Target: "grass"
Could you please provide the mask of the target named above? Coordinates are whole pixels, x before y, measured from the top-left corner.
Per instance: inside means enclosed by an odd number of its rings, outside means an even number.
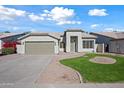
[[[84,58],[83,56],[81,57],[74,58],[68,59],[60,60],[61,64],[63,64],[72,68],[76,70],[80,73],[83,78],[84,82],[88,82],[103,83],[121,82],[124,82],[124,57],[120,56],[116,56],[101,54],[94,54],[90,53],[92,54],[86,54]],[[90,62],[89,59],[94,57],[96,56],[103,56],[112,58],[116,59],[117,62],[114,64],[101,64]]]

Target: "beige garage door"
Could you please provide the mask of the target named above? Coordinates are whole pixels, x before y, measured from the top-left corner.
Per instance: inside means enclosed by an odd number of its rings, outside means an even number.
[[[26,48],[25,52],[26,50],[26,54],[32,54],[43,55],[47,55],[54,54],[54,42],[35,42],[31,41],[33,42],[26,42],[25,50]]]

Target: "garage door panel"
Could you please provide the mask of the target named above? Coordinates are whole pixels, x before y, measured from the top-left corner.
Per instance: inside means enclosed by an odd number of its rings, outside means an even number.
[[[54,54],[54,42],[26,42],[26,48],[25,46],[26,52],[26,54]]]

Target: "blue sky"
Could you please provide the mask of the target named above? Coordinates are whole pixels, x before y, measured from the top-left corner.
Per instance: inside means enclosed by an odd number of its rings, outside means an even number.
[[[98,6],[94,5],[90,6],[84,5],[77,6],[79,5],[69,6],[55,6],[51,5],[51,6],[44,5],[22,6],[16,5],[18,6],[12,5],[14,6],[11,5],[7,6],[0,6],[0,32],[5,31],[17,32],[34,31],[43,31],[50,32],[48,31],[55,32],[62,32],[69,28],[76,28],[81,29],[88,32],[107,31],[111,31],[115,30],[120,31],[124,31],[124,19],[123,21],[124,13],[124,6]]]

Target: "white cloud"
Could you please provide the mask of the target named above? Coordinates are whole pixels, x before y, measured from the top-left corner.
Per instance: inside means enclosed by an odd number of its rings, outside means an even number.
[[[66,8],[60,7],[56,7],[54,8],[50,11],[50,12],[48,16],[52,17],[54,19],[52,20],[57,20],[58,21],[59,20],[66,19],[66,18],[74,16],[74,11],[75,10]]]
[[[48,14],[43,13],[45,14],[40,14],[40,16],[45,17],[47,17]]]
[[[88,15],[91,16],[107,16],[109,14],[105,12],[108,10],[104,9],[91,9],[93,10],[89,10]]]
[[[41,16],[36,15],[32,14],[30,14],[28,15],[31,20],[34,21],[44,20],[45,19]]]
[[[18,16],[25,16],[26,15],[26,11],[14,9],[15,8],[9,8],[2,6],[0,6],[0,20],[11,20]]]
[[[49,13],[49,11],[48,10],[44,10],[45,13]]]
[[[13,8],[9,8],[4,6],[0,6],[0,20],[12,20],[17,17],[27,17],[31,20],[36,22],[37,21],[41,21],[45,20],[48,21],[52,21],[56,23],[57,25],[72,24],[81,24],[81,21],[76,20],[72,20],[75,15],[75,13],[73,9],[66,8],[62,7],[54,7],[53,9],[49,10],[43,10],[43,13],[38,14],[27,12],[22,10],[18,10]]]
[[[113,31],[115,29],[113,28],[106,28],[103,30],[108,31]]]
[[[70,20],[69,19],[73,17],[75,14],[73,9],[71,9],[60,7],[56,7],[54,8],[50,11],[48,10],[44,10],[44,13],[40,15],[43,17],[46,17],[46,20],[50,20],[55,21],[57,25],[71,24],[81,24],[81,22],[80,21]]]
[[[93,30],[94,29],[99,26],[101,25],[98,24],[93,24],[90,26]]]
[[[79,21],[61,21],[57,23],[57,25],[70,24],[81,24],[81,22]]]
[[[14,30],[17,30],[21,28],[15,26],[16,27],[11,28]]]
[[[113,31],[124,31],[124,28],[115,28],[109,27],[111,28],[104,28],[104,30],[109,32],[110,30],[110,32]]]

